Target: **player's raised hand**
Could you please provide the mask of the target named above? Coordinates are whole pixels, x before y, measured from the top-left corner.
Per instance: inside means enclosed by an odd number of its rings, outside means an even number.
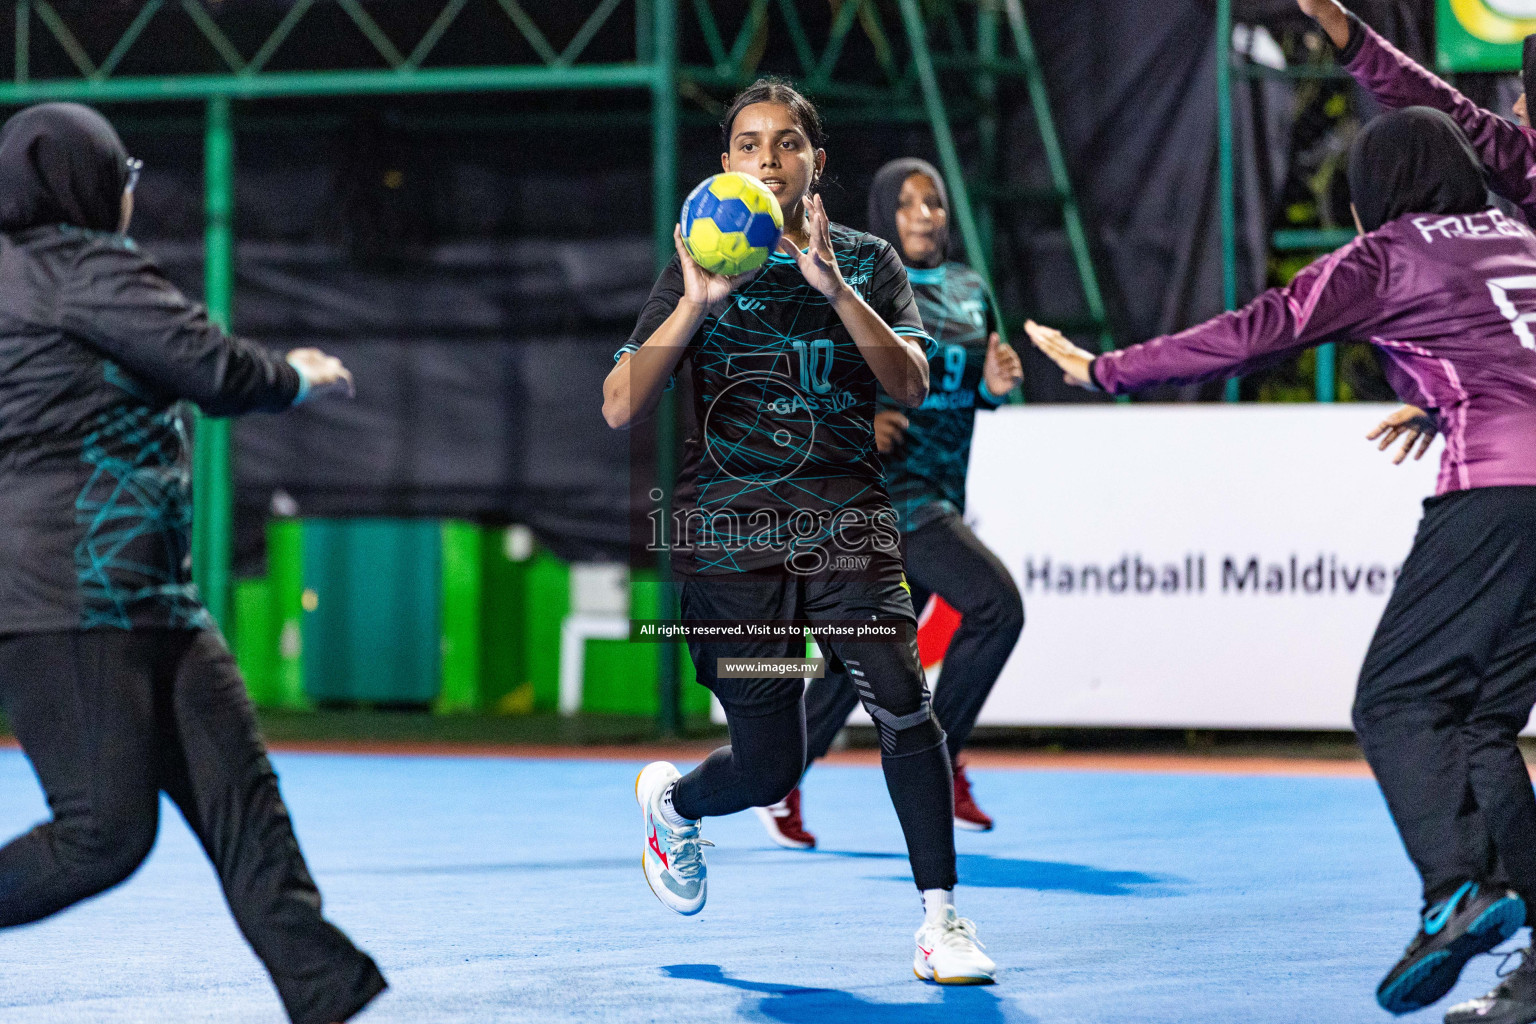
[[[301,376],[308,387],[304,395],[306,400],[333,395],[340,395],[350,398],[355,394],[352,375],[336,357],[331,356],[316,348],[301,348],[289,351],[286,355],[286,360]]]
[[[735,289],[756,276],[757,270],[731,277],[707,271],[694,260],[683,241],[680,227],[674,227],[674,245],[680,258],[684,282],[684,299],[696,304],[710,316],[717,315]]]
[[[906,431],[909,425],[907,417],[897,411],[887,409],[876,412],[873,424],[877,448],[880,454],[885,455],[892,453],[905,442]]]
[[[1098,390],[1093,382],[1089,368],[1094,358],[1092,354],[1070,342],[1061,332],[1030,320],[1025,323],[1025,329],[1035,346],[1063,370],[1065,383],[1090,390]]]
[[[1392,413],[1367,435],[1367,440],[1379,440],[1378,450],[1384,451],[1402,436],[1403,442],[1393,461],[1394,466],[1402,464],[1412,451],[1416,461],[1422,458],[1429,448],[1438,432],[1438,425],[1434,416],[1415,406],[1405,405]],[[1418,446],[1417,452],[1413,452],[1416,442]]]
[[[1001,342],[999,334],[993,331],[988,338],[988,346],[983,369],[983,377],[988,391],[994,396],[1003,396],[1011,392],[1023,379],[1022,363],[1016,351],[1010,346]]]
[[[1297,0],[1298,6],[1303,13],[1317,20],[1335,46],[1342,49],[1348,45],[1349,35],[1349,24],[1347,14],[1343,6],[1336,0]]]
[[[804,253],[787,237],[780,238],[779,250],[793,258],[808,283],[827,298],[834,298],[847,286],[836,261],[830,237],[830,224],[820,195],[813,195],[807,202],[809,245]]]

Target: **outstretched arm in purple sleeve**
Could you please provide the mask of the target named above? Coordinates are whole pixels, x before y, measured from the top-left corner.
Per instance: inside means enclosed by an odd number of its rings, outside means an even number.
[[[1064,370],[1068,382],[1119,394],[1168,383],[1191,383],[1248,373],[1345,332],[1366,327],[1378,314],[1377,287],[1383,272],[1370,236],[1363,236],[1307,267],[1287,286],[1266,291],[1240,310],[1222,315],[1187,330],[1093,358],[1050,328],[1031,323],[1026,327],[1034,343]]]
[[[1340,50],[1340,61],[1359,84],[1387,109],[1398,109],[1409,106],[1427,106],[1449,114],[1463,130],[1488,171],[1492,190],[1519,205],[1530,223],[1536,223],[1536,133],[1475,104],[1449,84],[1410,58],[1353,14],[1347,12],[1334,0],[1297,0],[1302,10],[1316,18]]]

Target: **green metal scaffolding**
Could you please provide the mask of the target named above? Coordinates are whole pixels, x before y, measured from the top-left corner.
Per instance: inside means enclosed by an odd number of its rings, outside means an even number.
[[[748,0],[731,6],[741,19],[732,27],[710,0],[587,0],[581,25],[564,45],[555,46],[521,0],[474,0],[508,29],[507,38],[536,56],[488,66],[444,66],[433,63],[434,52],[472,0],[440,0],[436,16],[410,47],[399,45],[357,0],[295,0],[248,56],[225,32],[206,0],[143,0],[104,56],[92,57],[65,15],[49,0],[14,0],[13,74],[0,84],[0,106],[42,102],[198,102],[204,105],[206,301],[214,320],[231,326],[234,274],[235,100],[487,92],[626,90],[648,96],[652,155],[654,244],[658,267],[670,258],[679,198],[677,153],[680,123],[706,115],[700,97],[741,87],[770,68],[761,66],[769,37],[787,41],[797,66],[785,67],[834,119],[931,124],[943,172],[949,181],[957,226],[975,267],[991,285],[995,210],[1002,203],[1047,201],[1059,208],[1087,309],[1080,327],[1097,334],[1101,348],[1112,344],[1083,221],[1066,168],[1021,0],[828,0],[833,14],[825,40],[812,40],[793,0]],[[211,612],[227,628],[231,609],[232,478],[228,421],[202,418],[196,431],[194,573]],[[1047,159],[1053,187],[1044,198],[1001,184],[997,157],[999,80],[1024,81]],[[376,59],[375,68],[271,68],[274,56],[321,11],[345,16]],[[207,43],[209,59],[198,65],[172,47],[147,53],[146,28],[173,17]],[[960,76],[966,85],[963,113],[975,119],[980,151],[975,175],[966,173],[951,123],[958,101],[939,76]],[[676,651],[667,644],[661,672],[661,719],[668,732],[679,727]],[[669,394],[658,418],[659,479],[670,488],[676,427]],[[587,57],[598,39],[611,43],[621,8],[633,14],[633,40],[625,40],[626,59],[601,61]],[[870,44],[876,67],[846,73],[844,51],[856,31]],[[680,43],[686,30],[701,41],[709,63],[685,64]],[[53,74],[34,76],[40,41],[51,49]],[[119,73],[129,56],[136,67],[155,65],[156,73]]]
[[[1234,72],[1251,83],[1273,77],[1295,80],[1309,78],[1348,79],[1346,71],[1334,65],[1305,65],[1283,69],[1274,69],[1239,60],[1233,48],[1232,0],[1217,0],[1215,38],[1218,144],[1218,190],[1220,209],[1220,233],[1224,304],[1227,310],[1237,309],[1237,259],[1235,202],[1236,184],[1232,100],[1232,81]],[[1330,229],[1280,230],[1272,231],[1268,244],[1278,252],[1326,252],[1345,244],[1356,235],[1352,230]],[[1319,402],[1332,403],[1337,393],[1336,344],[1328,343],[1317,347],[1314,374],[1314,399]],[[1238,401],[1240,384],[1236,378],[1227,381],[1224,396],[1226,401]]]

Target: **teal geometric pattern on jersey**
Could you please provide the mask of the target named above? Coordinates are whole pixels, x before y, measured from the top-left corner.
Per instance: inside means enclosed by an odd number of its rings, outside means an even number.
[[[870,542],[870,523],[883,523],[879,539],[896,542],[895,516],[883,487],[884,470],[875,449],[872,423],[878,387],[873,373],[827,299],[809,285],[791,258],[776,252],[757,277],[734,292],[720,314],[703,322],[678,370],[692,382],[694,431],[685,448],[673,516],[680,527],[678,570],[701,575],[781,567],[798,553],[812,550],[845,551]],[[887,242],[832,224],[833,251],[844,279],[897,331],[929,345],[901,264]],[[649,302],[627,350],[648,338],[677,302]],[[680,287],[680,271],[669,267],[652,296]]]
[[[964,264],[950,262],[935,268],[907,268],[923,322],[935,342],[930,354],[930,388],[928,397],[918,409],[901,408],[882,394],[881,407],[898,408],[909,420],[904,445],[886,458],[886,485],[904,532],[910,532],[946,514],[964,514],[966,483],[976,408],[993,409],[1003,401],[987,393],[982,382],[988,337],[995,328],[995,318],[985,285],[977,274]]]
[[[125,403],[97,417],[82,440],[82,458],[90,472],[75,501],[76,522],[84,531],[74,551],[81,612],[80,628],[206,628],[212,624],[189,577],[192,512],[187,436],[178,405],[159,409],[140,403]]]

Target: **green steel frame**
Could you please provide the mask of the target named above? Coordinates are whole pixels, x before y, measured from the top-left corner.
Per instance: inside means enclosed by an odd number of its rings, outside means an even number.
[[[677,156],[681,101],[737,88],[758,77],[770,32],[783,32],[799,66],[788,69],[834,118],[931,124],[943,171],[950,184],[957,227],[979,273],[992,284],[994,208],[1001,203],[1044,200],[1059,207],[1087,307],[1086,322],[1106,349],[1113,344],[1083,222],[1065,163],[1021,0],[829,0],[833,13],[826,40],[812,41],[793,0],[745,0],[739,24],[726,26],[710,0],[587,0],[591,10],[571,38],[559,47],[541,29],[527,0],[472,0],[500,10],[511,39],[537,55],[490,66],[438,66],[433,53],[471,0],[443,0],[428,28],[408,48],[398,45],[358,0],[295,0],[249,57],[230,39],[204,0],[143,0],[109,51],[98,58],[88,53],[55,0],[14,0],[13,76],[0,84],[0,106],[64,99],[83,102],[199,101],[205,105],[206,298],[212,315],[227,326],[233,320],[234,100],[499,91],[632,90],[649,96],[652,149],[654,242],[658,265],[669,259],[679,194]],[[197,430],[194,571],[214,617],[227,626],[231,607],[230,550],[232,490],[228,423],[205,418]],[[1052,186],[1044,197],[997,185],[998,82],[1006,77],[1024,81],[1046,155]],[[324,8],[342,12],[377,58],[376,67],[269,70],[273,58],[315,12]],[[186,53],[144,52],[144,32],[156,19],[187,18],[217,60],[196,65]],[[966,175],[950,118],[955,101],[940,75],[963,75],[982,150],[975,177]],[[584,58],[623,7],[633,12],[632,59],[603,62]],[[679,727],[676,649],[666,646],[662,666],[662,725],[669,732]],[[856,30],[870,43],[877,67],[873,76],[839,75],[840,61]],[[657,420],[661,480],[670,482],[675,425],[669,395]],[[33,60],[40,38],[63,53],[75,73],[35,78]],[[701,38],[710,63],[686,66],[680,56],[680,36],[689,27]],[[119,74],[128,56],[156,65],[156,74]],[[1003,52],[1004,23],[1014,52]]]
[[[1218,112],[1218,149],[1219,205],[1223,282],[1223,298],[1225,310],[1234,310],[1237,304],[1235,214],[1235,183],[1231,94],[1232,61],[1231,54],[1232,25],[1231,0],[1218,0],[1214,38],[1217,62],[1216,81]],[[1239,378],[1231,378],[1225,383],[1224,396],[1226,401],[1233,402],[1239,399]]]
[[[1305,79],[1348,79],[1348,73],[1333,65],[1303,65],[1280,70],[1244,62],[1238,64],[1232,45],[1232,0],[1217,0],[1215,42],[1217,90],[1218,168],[1224,303],[1228,311],[1237,308],[1236,269],[1235,166],[1231,83],[1234,72],[1251,82],[1266,78]],[[1279,252],[1327,251],[1347,243],[1356,232],[1339,229],[1314,230],[1276,230],[1270,237],[1270,247]],[[1314,395],[1317,402],[1331,403],[1337,398],[1336,345],[1329,343],[1317,347],[1314,377]],[[1239,400],[1239,381],[1235,378],[1227,382],[1224,396],[1227,401]]]

